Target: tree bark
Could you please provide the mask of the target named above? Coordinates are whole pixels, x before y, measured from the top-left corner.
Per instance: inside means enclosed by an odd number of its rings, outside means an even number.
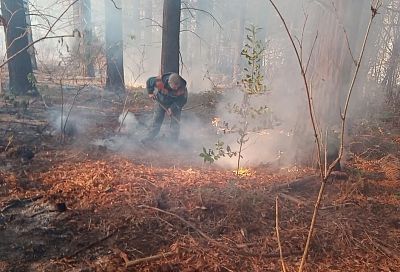
[[[81,7],[82,15],[81,13],[83,40],[83,49],[84,71],[84,75],[88,77],[94,77],[95,73],[93,59],[92,46],[93,34],[92,30],[91,7],[91,0],[81,0]]]
[[[9,82],[9,89],[15,94],[19,94],[23,95],[32,92],[29,94],[37,94],[37,93],[33,78],[33,71],[31,58],[27,50],[21,50],[28,45],[28,31],[24,4],[23,0],[1,0],[1,9],[6,25],[6,37],[7,57],[9,58],[14,55],[17,54],[15,58],[8,62]]]
[[[122,12],[120,0],[114,0],[115,4],[109,0],[105,0],[106,28],[106,55],[107,69],[106,88],[113,91],[118,92],[125,90],[124,79],[123,52]]]
[[[161,73],[173,72],[178,73],[179,71],[179,43],[181,8],[181,0],[164,0],[163,13],[163,23],[162,42],[161,65]]]
[[[82,0],[75,3],[73,11],[74,13],[74,21],[75,29],[79,31],[80,35],[77,35],[75,42],[74,49],[74,57],[79,60],[79,65],[81,68],[81,75],[88,77],[95,77],[94,62],[92,52],[92,46],[93,34],[92,30],[91,9],[91,0]]]
[[[318,40],[315,47],[309,69],[310,77],[313,77],[313,89],[315,90],[313,99],[319,116],[321,126],[320,128],[323,132],[329,127],[337,125],[341,123],[341,113],[353,72],[355,68],[355,64],[352,58],[357,56],[360,49],[360,42],[362,35],[368,16],[364,12],[368,11],[369,4],[361,0],[347,1],[341,0],[335,2],[335,7],[331,7],[319,10],[320,15],[317,21],[311,24],[318,26],[317,30],[324,30],[319,32]],[[357,9],[361,14],[356,19],[352,16]]]
[[[28,0],[24,0],[24,3],[26,18],[28,33],[28,43],[32,43],[33,41],[32,33],[31,22],[29,12],[29,5]],[[29,49],[28,47],[28,52],[31,58],[32,66],[33,70],[37,70],[38,69],[37,64],[34,45],[33,47],[32,45]]]

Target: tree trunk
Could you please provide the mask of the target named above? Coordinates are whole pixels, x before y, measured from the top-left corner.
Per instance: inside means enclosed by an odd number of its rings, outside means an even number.
[[[73,52],[76,53],[73,55],[79,59],[79,66],[82,67],[82,76],[90,77],[94,77],[95,74],[92,51],[92,45],[93,35],[92,31],[91,8],[91,0],[82,0],[74,4],[74,21],[75,29],[79,31],[80,35],[77,35],[75,43]]]
[[[163,13],[163,23],[162,42],[161,65],[161,73],[174,72],[179,73],[179,40],[180,28],[181,0],[164,0]]]
[[[357,59],[369,14],[365,14],[369,9],[369,4],[361,0],[350,1],[342,0],[335,2],[335,9],[325,10],[321,11],[320,21],[314,25],[319,25],[319,29],[324,29],[323,35],[320,34],[313,55],[315,56],[310,70],[311,74],[314,78],[313,85],[314,93],[314,101],[321,123],[321,127],[325,126],[329,127],[340,124],[341,120],[340,115],[355,68],[352,56]],[[355,20],[352,11],[358,10],[361,14]],[[349,44],[347,43],[346,34],[349,40]],[[343,28],[347,29],[345,34]],[[350,48],[352,55],[350,55]]]
[[[124,81],[123,52],[122,15],[121,0],[115,0],[114,2],[109,0],[105,0],[106,28],[106,55],[107,69],[106,88],[113,91],[117,92],[125,90]]]
[[[92,48],[93,33],[92,31],[91,8],[91,0],[82,0],[81,3],[81,9],[82,13],[81,18],[82,22],[83,44],[84,69],[84,75],[88,77],[94,77],[95,75],[93,59]]]
[[[24,0],[24,3],[26,18],[28,33],[28,43],[32,43],[33,41],[31,25],[31,22],[29,12],[29,5],[28,0]],[[38,69],[37,64],[34,45],[33,47],[32,45],[29,49],[28,47],[28,52],[31,58],[32,66],[33,70],[37,70]]]
[[[328,131],[328,139],[338,139],[336,132],[340,129],[341,121],[341,115],[352,77],[356,68],[352,56],[358,58],[361,46],[361,42],[366,29],[368,19],[369,3],[361,0],[355,0],[351,1],[343,0],[336,0],[333,5],[321,5],[311,4],[309,9],[314,15],[314,20],[306,24],[311,28],[306,28],[304,41],[308,41],[304,48],[310,48],[318,30],[318,38],[314,48],[312,56],[308,66],[307,75],[312,91],[312,100],[316,116],[320,134],[324,137]],[[297,125],[296,134],[299,136],[294,138],[298,153],[296,156],[303,161],[311,152],[312,142],[307,140],[313,138],[311,135],[311,123],[303,121],[310,118],[305,104],[299,110],[297,117]],[[304,68],[307,64],[308,60],[309,49],[303,52],[303,62]],[[332,152],[337,152],[339,147],[335,148],[329,146],[332,142],[326,144],[329,144],[328,157]],[[302,34],[302,24],[296,23],[297,32]],[[356,10],[360,16],[354,17]],[[343,27],[347,30],[345,35]],[[351,49],[352,57],[349,50],[349,46]],[[349,40],[347,44],[346,34]],[[330,137],[334,133],[335,137]],[[333,145],[337,145],[338,141]]]
[[[15,55],[17,56],[15,58],[8,62],[9,82],[9,89],[16,94],[26,94],[30,91],[34,91],[30,94],[37,94],[33,78],[33,72],[31,58],[27,50],[21,50],[28,45],[28,32],[24,4],[23,0],[1,0],[1,6],[2,14],[6,23],[6,35],[7,57],[9,58]]]

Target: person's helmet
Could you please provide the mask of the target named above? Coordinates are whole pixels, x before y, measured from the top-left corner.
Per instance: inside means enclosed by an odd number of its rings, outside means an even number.
[[[169,85],[172,89],[177,90],[182,87],[184,87],[184,81],[182,77],[178,74],[177,73],[173,73],[169,75],[168,83]]]

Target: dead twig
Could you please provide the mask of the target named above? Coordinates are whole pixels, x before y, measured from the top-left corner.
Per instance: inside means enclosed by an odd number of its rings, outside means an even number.
[[[279,250],[280,258],[282,269],[283,272],[286,272],[287,271],[286,268],[283,255],[282,247],[280,238],[279,225],[279,201],[278,203],[279,198],[277,195],[276,200],[276,212],[275,216],[276,226],[275,224],[277,238],[278,246]]]
[[[144,262],[149,262],[172,256],[178,254],[175,252],[165,252],[167,253],[162,253],[155,255],[138,259],[130,261],[127,261],[127,259],[122,257],[123,258],[125,262],[125,266],[128,267],[134,266],[140,264]]]

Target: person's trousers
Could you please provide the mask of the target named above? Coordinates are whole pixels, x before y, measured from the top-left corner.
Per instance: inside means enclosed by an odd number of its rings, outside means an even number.
[[[165,117],[166,113],[163,107],[159,104],[158,104],[154,112],[152,123],[151,123],[147,137],[149,139],[153,139],[157,136],[160,131],[163,122]],[[178,140],[180,131],[180,125],[178,121],[180,120],[181,114],[181,110],[175,110],[173,113],[172,111],[173,117],[167,117],[171,119],[170,124],[169,135],[166,136],[171,140],[175,140],[174,139]],[[167,107],[171,105],[166,105],[165,108],[169,108]]]

